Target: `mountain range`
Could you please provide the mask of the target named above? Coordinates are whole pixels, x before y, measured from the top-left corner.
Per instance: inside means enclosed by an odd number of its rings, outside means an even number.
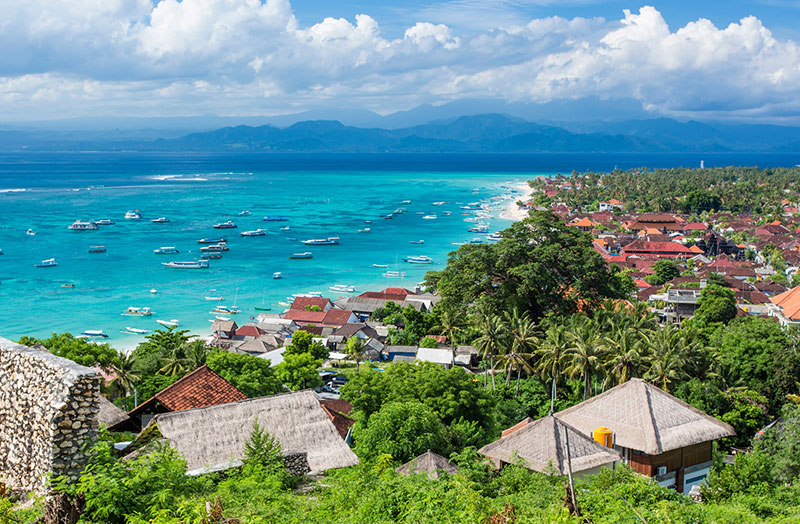
[[[110,150],[172,151],[311,152],[377,153],[382,152],[484,152],[511,153],[550,152],[800,152],[800,128],[774,125],[683,122],[667,118],[594,121],[571,121],[557,125],[550,125],[500,113],[490,113],[439,119],[425,123],[396,128],[347,125],[337,120],[308,120],[281,126],[275,124],[226,126],[213,130],[183,134],[176,128],[101,131],[85,129],[79,132],[36,128],[18,129],[12,128],[0,129],[0,150]],[[394,120],[403,121],[402,114]]]

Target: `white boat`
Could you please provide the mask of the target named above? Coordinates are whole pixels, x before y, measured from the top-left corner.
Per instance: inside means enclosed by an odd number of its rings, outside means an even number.
[[[52,259],[43,260],[40,264],[35,264],[35,267],[43,268],[46,267],[55,267],[58,265],[54,258],[50,258]]]
[[[149,290],[151,294],[156,294],[158,292],[157,289],[153,288]]]
[[[290,226],[285,226],[280,228],[281,231],[289,231],[291,229]]]
[[[164,246],[154,250],[154,254],[162,255],[167,254],[177,254],[180,252],[179,251],[176,247],[172,246]]]
[[[157,323],[162,325],[166,327],[175,327],[179,326],[179,321],[176,319],[172,319],[168,321],[166,320],[156,320]]]
[[[209,268],[209,262],[206,260],[197,260],[195,261],[175,261],[164,263],[162,265],[169,268],[194,269]]]
[[[71,225],[67,228],[74,231],[97,230],[98,226],[93,222],[90,222],[86,221],[86,222],[79,220],[74,221]]]
[[[411,204],[411,200],[406,199],[406,200],[399,201],[401,205],[409,205]]]
[[[216,224],[213,227],[216,229],[230,229],[237,228],[237,226],[231,221],[229,220],[224,222]]]
[[[312,239],[302,240],[301,243],[308,245],[339,245],[339,237],[328,237],[325,239]]]
[[[424,244],[424,240],[420,239],[421,240],[413,240],[408,243],[412,244],[415,244],[420,245]]]
[[[107,338],[108,336],[102,331],[104,330],[85,330],[80,334],[86,337],[96,337]]]
[[[137,307],[128,307],[121,315],[134,316],[151,316],[152,314],[151,309],[148,307],[141,308]]]
[[[263,229],[256,229],[258,230],[246,231],[242,232],[240,235],[244,237],[266,236],[267,234],[267,230]]]
[[[410,256],[403,259],[404,262],[415,264],[432,264],[433,260],[428,256],[423,255],[419,256]]]
[[[355,287],[351,285],[334,285],[329,287],[329,290],[334,292],[341,293],[352,293],[356,291]]]
[[[226,317],[217,315],[216,317],[215,315],[215,319],[221,321],[230,321],[231,319],[230,317]]]
[[[149,330],[142,329],[131,327],[126,327],[120,332],[130,334],[145,334],[149,333]]]
[[[292,297],[287,297],[288,299],[292,299],[300,297],[304,297],[321,298],[323,294],[321,293],[323,292],[316,291],[312,291],[310,292],[293,294]]]
[[[438,218],[436,215],[425,215],[421,218],[428,220],[434,220]]]
[[[240,212],[239,211],[238,216],[250,216],[251,214],[251,212],[247,210],[244,210]]]
[[[36,233],[32,228],[31,230],[30,228],[26,230],[26,235],[31,236],[35,236],[36,234]]]
[[[277,272],[273,273],[273,279],[282,279],[283,277],[281,272]]]
[[[227,243],[217,243],[219,244],[214,244],[201,247],[201,252],[223,252],[229,250]]]
[[[142,217],[141,213],[137,210],[133,211],[127,211],[124,217],[127,220],[140,220]]]
[[[217,302],[225,300],[224,299],[224,297],[220,296],[206,296],[204,297],[206,301],[217,301]]]
[[[382,274],[382,276],[386,278],[402,278],[406,277],[404,272],[394,271],[388,271]]]
[[[458,246],[462,246],[465,245],[465,242],[452,242],[452,245]]]
[[[502,235],[498,232],[495,232],[488,235],[487,238],[488,241],[498,241],[502,239]]]
[[[372,264],[372,267],[377,268],[387,268],[389,267],[388,264]]]
[[[95,224],[100,225],[112,225],[116,223],[113,220],[109,219],[100,219],[95,221]]]
[[[158,217],[160,218],[152,219],[151,218],[151,222],[156,223],[167,223],[171,221],[165,217]]]
[[[225,243],[226,239],[221,237],[219,238],[204,238],[197,241],[197,243],[204,244],[216,244]]]
[[[283,301],[279,301],[278,304],[279,305],[283,307],[290,307],[291,305],[290,303]]]
[[[434,203],[432,205],[436,206],[440,206],[445,204],[447,202],[440,201],[436,201],[438,202],[432,202]]]
[[[358,230],[359,233],[368,233],[372,230],[368,227],[363,229]]]
[[[235,306],[218,306],[213,309],[214,314],[215,313],[232,314],[237,314],[241,311]]]

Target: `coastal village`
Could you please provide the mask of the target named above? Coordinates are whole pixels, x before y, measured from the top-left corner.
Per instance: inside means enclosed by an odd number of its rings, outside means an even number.
[[[103,366],[84,367],[54,355],[43,345],[28,347],[0,338],[0,372],[11,378],[0,385],[0,477],[8,490],[50,494],[48,475],[61,475],[75,483],[88,459],[82,446],[100,430],[127,436],[116,440],[115,453],[129,461],[148,454],[156,441],[166,443],[184,459],[188,477],[242,468],[255,424],[281,444],[284,470],[295,477],[318,479],[327,472],[356,465],[364,460],[353,449],[358,410],[342,393],[360,366],[380,375],[392,366],[414,366],[464,374],[485,387],[500,373],[485,345],[459,343],[451,330],[435,329],[412,339],[398,337],[414,314],[434,315],[443,296],[419,286],[414,290],[396,287],[336,297],[298,295],[283,313],[262,312],[248,321],[216,320],[205,342],[210,350],[259,359],[275,370],[296,356],[293,347],[299,340],[319,348],[323,357],[310,366],[313,376],[269,396],[248,395],[207,364],[199,365],[146,398],[137,398],[129,410],[102,392],[120,380],[120,373]],[[622,272],[633,281],[635,289],[615,306],[624,309],[643,302],[662,330],[678,326],[695,316],[707,286],[720,286],[734,293],[737,317],[761,317],[786,328],[800,324],[800,286],[792,287],[800,268],[800,219],[796,203],[785,201],[783,217],[765,223],[756,215],[724,213],[636,213],[626,209],[626,203],[616,199],[600,202],[598,209],[572,209],[556,198],[571,188],[555,178],[548,178],[541,190],[555,201],[545,208],[536,204],[535,193],[518,204],[520,214],[551,210],[569,227],[592,236],[591,247],[613,272]],[[620,380],[587,396],[588,375],[583,400],[563,409],[554,409],[556,380],[549,414],[538,418],[528,416],[510,426],[476,451],[497,472],[512,465],[570,480],[566,497],[576,504],[572,481],[624,466],[661,486],[697,500],[712,470],[720,439],[736,438],[735,427],[676,397],[663,382],[662,387],[634,376]],[[430,449],[395,467],[401,475],[423,474],[430,479],[458,473],[458,464]],[[519,385],[521,370],[533,375],[531,366],[514,364],[504,370],[506,386]],[[407,311],[405,326],[390,322]]]

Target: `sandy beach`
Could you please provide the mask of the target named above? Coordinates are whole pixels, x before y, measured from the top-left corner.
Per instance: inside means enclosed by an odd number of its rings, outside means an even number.
[[[518,221],[528,217],[528,208],[518,206],[517,202],[521,200],[524,201],[530,198],[532,194],[532,190],[527,182],[523,182],[515,185],[515,189],[518,195],[508,202],[500,215],[501,218],[508,220]]]

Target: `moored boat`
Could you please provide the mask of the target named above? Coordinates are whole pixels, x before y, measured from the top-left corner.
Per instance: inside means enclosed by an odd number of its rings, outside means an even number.
[[[88,250],[89,253],[103,253],[107,251],[105,247],[106,246],[90,246]]]
[[[36,233],[32,228],[31,230],[30,228],[26,230],[26,235],[31,236],[35,236],[36,234]]]
[[[179,321],[176,319],[172,319],[170,320],[156,320],[157,323],[162,325],[166,327],[175,327],[179,326]]]
[[[358,230],[359,233],[368,233],[372,230],[368,227],[363,229]]]
[[[403,259],[404,262],[415,264],[432,264],[433,260],[428,256],[422,255],[420,256],[412,256],[404,258]]]
[[[329,290],[334,292],[345,293],[352,293],[356,291],[355,287],[351,285],[344,285],[338,284],[340,285],[334,285],[329,287]]]
[[[280,222],[287,221],[289,220],[285,217],[281,216],[269,216],[269,215],[263,217],[263,221],[268,222]]]
[[[421,218],[428,220],[434,220],[438,218],[436,215],[425,215]]]
[[[68,229],[75,231],[95,230],[99,228],[94,222],[77,220],[71,224]]]
[[[372,264],[372,267],[377,268],[388,268],[388,264]]]
[[[135,211],[127,211],[124,217],[127,220],[140,220],[142,217],[141,213],[137,210],[133,210]]]
[[[81,334],[82,336],[90,338],[95,338],[99,337],[102,338],[106,338],[109,336],[102,331],[104,330],[84,330]]]
[[[206,296],[203,298],[207,301],[217,301],[217,302],[225,300],[224,299],[224,297],[220,296]]]
[[[171,254],[177,254],[180,252],[179,251],[176,247],[172,246],[163,246],[159,248],[154,250],[154,254],[160,255]]]
[[[219,244],[214,244],[201,247],[201,252],[221,252],[228,251],[229,249],[226,243],[217,243]]]
[[[328,237],[324,239],[312,239],[302,240],[301,243],[308,245],[339,245],[339,237]]]
[[[123,333],[130,334],[140,334],[138,335],[150,333],[149,332],[149,330],[131,327],[126,327],[120,331]]]
[[[35,264],[35,267],[41,268],[50,267],[55,267],[58,265],[54,258],[50,258],[52,259],[47,259],[37,264]]]
[[[309,259],[313,258],[313,256],[311,252],[305,252],[301,253],[295,253],[289,256],[290,259]]]
[[[405,273],[404,272],[394,271],[387,271],[381,275],[386,278],[401,278],[405,277]]]
[[[158,217],[160,218],[152,219],[151,218],[151,222],[154,223],[168,223],[171,221],[165,217]]]
[[[274,271],[272,279],[282,279],[283,277],[282,273],[280,272],[275,272]]]
[[[214,313],[231,314],[237,314],[241,311],[235,306],[218,306],[213,309]]]
[[[107,219],[100,219],[95,221],[94,223],[98,225],[112,225],[116,223],[113,220],[109,219],[105,218]]]
[[[170,262],[162,263],[163,266],[170,268],[190,269],[194,269],[209,268],[209,262],[206,260],[197,260],[195,261],[174,261]]]
[[[238,213],[238,216],[249,216],[252,214],[251,212],[247,210],[243,210]]]
[[[256,229],[258,230],[246,231],[242,232],[240,235],[244,237],[266,236],[267,234],[267,230],[263,229]]]
[[[412,244],[415,244],[420,245],[424,244],[424,240],[420,239],[421,240],[413,240],[408,243]]]
[[[136,316],[151,316],[152,314],[151,309],[148,307],[138,308],[140,307],[133,307],[131,306],[126,309],[121,315]]]
[[[237,228],[236,224],[229,220],[224,222],[216,224],[213,227],[216,229],[230,229]]]
[[[203,238],[197,241],[197,243],[204,244],[215,244],[222,243],[226,242],[226,238],[218,237],[220,238]]]

